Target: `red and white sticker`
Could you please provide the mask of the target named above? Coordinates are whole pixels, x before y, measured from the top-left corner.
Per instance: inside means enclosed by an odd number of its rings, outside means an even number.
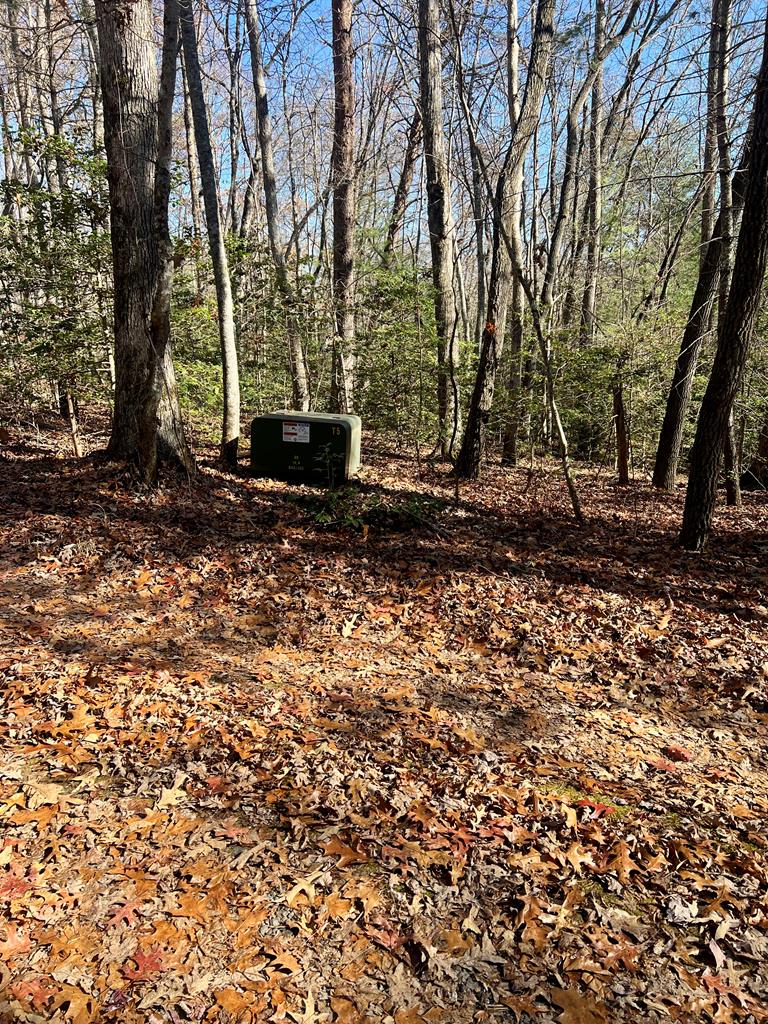
[[[309,443],[310,439],[310,424],[305,422],[287,421],[283,421],[282,426],[282,436],[283,442],[298,443]]]

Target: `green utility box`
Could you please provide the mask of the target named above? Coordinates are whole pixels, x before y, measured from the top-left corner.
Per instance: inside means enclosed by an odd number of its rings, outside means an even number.
[[[359,471],[361,446],[361,421],[358,416],[281,411],[260,416],[253,420],[251,428],[251,468],[254,475],[335,488]]]

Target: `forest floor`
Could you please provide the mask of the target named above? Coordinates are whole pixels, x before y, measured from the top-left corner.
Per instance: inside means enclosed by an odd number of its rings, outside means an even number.
[[[660,496],[643,484],[620,491],[604,473],[579,477],[588,525],[575,526],[557,475],[490,469],[481,484],[461,487],[458,505],[448,476],[381,453],[369,459],[359,488],[339,495],[225,474],[207,462],[197,482],[136,494],[113,467],[70,458],[62,432],[9,430],[0,455],[0,1021],[239,1022],[461,1024],[486,1021],[585,1024],[768,1020],[768,498],[749,494],[741,511],[720,510],[709,552],[695,557],[674,547],[683,495]]]

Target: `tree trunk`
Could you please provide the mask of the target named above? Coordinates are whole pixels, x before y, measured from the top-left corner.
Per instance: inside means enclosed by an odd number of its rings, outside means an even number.
[[[493,251],[488,293],[486,322],[481,339],[481,351],[462,444],[455,468],[456,474],[467,478],[478,478],[484,454],[485,435],[493,400],[496,373],[501,355],[503,340],[499,335],[497,324],[502,267],[501,236],[504,230],[521,248],[519,191],[522,187],[522,170],[535,125],[540,115],[552,42],[550,18],[553,4],[548,0],[541,3],[532,46],[530,69],[522,104],[517,104],[517,18],[514,0],[508,9],[509,24],[510,62],[508,69],[510,106],[509,116],[513,131],[492,204],[493,224]],[[471,142],[478,164],[481,158],[474,135]],[[460,84],[463,96],[463,73]]]
[[[417,160],[422,141],[422,121],[420,109],[417,105],[410,124],[405,154],[403,160],[403,164],[393,204],[385,246],[385,256],[389,259],[394,249],[395,240],[402,230],[408,196],[413,180]]]
[[[453,221],[448,156],[443,120],[442,57],[439,0],[418,0],[418,28],[420,75],[420,95],[423,126],[427,205],[438,351],[438,383],[439,445],[443,456],[450,456],[459,431],[459,406],[456,385],[459,351],[457,314],[453,290]]]
[[[478,478],[485,451],[487,426],[492,406],[495,381],[502,345],[497,329],[501,257],[500,242],[500,220],[505,191],[503,173],[498,182],[494,215],[494,229],[492,247],[492,263],[487,302],[487,319],[482,333],[480,357],[468,413],[466,428],[455,467],[455,475],[473,479]]]
[[[512,283],[512,299],[507,319],[507,329],[510,339],[510,369],[508,399],[508,412],[504,435],[502,461],[504,465],[515,466],[518,461],[518,440],[520,431],[523,371],[524,291],[518,280],[514,279]]]
[[[83,450],[80,432],[80,427],[76,400],[70,390],[65,390],[60,397],[60,402],[66,410],[66,417],[68,421],[73,449],[73,452],[76,458],[82,458],[83,454]]]
[[[753,144],[748,167],[743,217],[736,250],[732,283],[722,323],[712,370],[699,415],[693,448],[680,541],[684,548],[697,551],[704,546],[710,529],[716,500],[719,468],[731,414],[755,327],[768,254],[768,20],[765,29],[763,58],[755,94]]]
[[[182,79],[185,137],[192,223],[192,230],[194,246],[193,252],[194,262],[196,291],[195,300],[199,306],[203,300],[203,285],[200,266],[199,249],[202,240],[201,217],[199,198],[199,169],[194,138],[194,130],[185,63],[182,55]]]
[[[617,478],[619,486],[626,486],[630,484],[630,437],[623,392],[622,381],[618,381],[614,387],[613,394],[613,413],[616,438],[617,466]]]
[[[165,0],[163,45],[158,100],[158,138],[154,192],[155,224],[158,252],[158,275],[152,311],[152,335],[157,361],[160,394],[158,410],[157,448],[159,460],[191,474],[196,470],[195,461],[186,439],[180,408],[171,351],[171,305],[174,273],[173,244],[169,227],[169,210],[173,157],[173,107],[175,94],[179,45],[179,0]]]
[[[598,61],[598,72],[592,87],[590,122],[590,136],[589,159],[590,174],[586,216],[588,233],[586,278],[581,310],[581,344],[585,346],[594,341],[596,325],[597,287],[602,234],[602,131],[603,73],[601,53],[605,42],[605,13],[604,0],[595,0],[595,10],[593,60]]]
[[[718,30],[716,88],[716,135],[719,166],[721,231],[722,245],[719,284],[718,317],[718,337],[721,331],[731,282],[734,226],[734,217],[730,150],[727,118],[731,0],[718,0],[717,20]],[[741,506],[741,497],[739,481],[738,446],[735,435],[733,411],[730,412],[724,448],[726,498],[728,506]]]
[[[158,410],[157,449],[159,461],[183,470],[192,476],[196,471],[196,464],[186,438],[184,423],[181,415],[170,341],[166,346],[160,370],[161,382],[161,392]]]
[[[333,193],[333,289],[335,313],[332,402],[337,412],[352,413],[354,406],[354,377],[356,372],[354,289],[355,251],[355,218],[356,192],[354,146],[354,94],[353,89],[352,0],[332,0],[332,30],[335,101],[334,134],[331,158]]]
[[[733,411],[729,418],[723,452],[725,475],[726,502],[729,507],[740,507],[742,503],[740,481],[739,448],[735,427]]]
[[[294,408],[299,411],[308,411],[310,407],[310,396],[306,358],[301,341],[298,322],[295,313],[296,298],[288,276],[284,242],[281,236],[279,221],[278,195],[274,159],[272,130],[261,45],[257,0],[245,0],[245,12],[251,59],[251,66],[256,102],[256,110],[268,236],[279,289],[282,297],[286,315],[287,337],[292,383]]]
[[[756,453],[742,477],[740,483],[742,490],[768,490],[768,411],[763,421]]]
[[[114,284],[116,383],[113,422],[107,456],[129,462],[146,484],[156,479],[157,461],[157,411],[160,395],[158,370],[152,327],[152,313],[159,266],[154,200],[158,121],[157,105],[158,89],[151,3],[147,0],[96,0],[101,60],[101,76],[111,215],[111,230]]]
[[[727,139],[724,135],[724,97],[719,94],[723,85],[721,67],[727,56],[722,47],[721,30],[722,0],[712,0],[712,9],[707,86],[707,120],[704,162],[705,188],[702,209],[702,254],[698,279],[667,399],[664,418],[659,438],[653,476],[653,486],[671,492],[675,487],[685,425],[700,349],[711,327],[714,304],[719,285],[723,313],[728,289],[721,280],[721,270],[744,197],[745,173],[751,143],[749,133],[739,169],[726,185],[717,222],[708,234],[713,218],[714,190],[715,185],[714,162],[718,149],[721,186],[723,182],[723,145],[727,146]],[[730,265],[730,254],[725,261]]]
[[[236,467],[240,429],[240,392],[232,291],[220,208],[207,111],[204,97],[198,52],[197,34],[191,0],[180,0],[181,34],[197,152],[200,169],[206,223],[217,298],[218,322],[223,374],[223,415],[221,453],[222,461],[229,467]]]

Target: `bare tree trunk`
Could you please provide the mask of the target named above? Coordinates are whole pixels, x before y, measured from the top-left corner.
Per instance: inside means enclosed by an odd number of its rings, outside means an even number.
[[[721,57],[720,20],[722,0],[712,0],[707,85],[707,116],[704,161],[705,188],[702,206],[702,252],[698,279],[667,399],[664,418],[659,438],[653,476],[653,485],[668,492],[675,489],[685,425],[700,349],[710,329],[724,255],[726,237],[733,232],[733,222],[738,214],[743,197],[744,179],[743,169],[748,159],[749,142],[745,148],[740,169],[727,187],[726,196],[730,195],[729,209],[730,229],[722,210],[713,226],[716,177],[714,167],[718,144],[718,98]]]
[[[156,234],[158,253],[158,276],[152,311],[152,335],[157,361],[160,395],[158,407],[157,451],[159,459],[191,474],[195,472],[195,462],[187,441],[181,414],[171,351],[171,305],[174,273],[173,244],[169,227],[169,209],[173,156],[173,107],[175,94],[179,45],[179,0],[165,0],[163,45],[158,98],[158,130],[154,201]]]
[[[199,199],[199,170],[196,147],[194,137],[194,129],[185,62],[181,56],[184,121],[187,162],[194,247],[194,261],[196,292],[195,300],[199,305],[203,300],[203,285],[200,268],[199,249],[202,239],[201,215]]]
[[[706,87],[706,120],[703,165],[704,190],[702,197],[700,270],[703,266],[707,247],[715,225],[716,195],[717,177],[715,167],[717,144],[716,98],[718,62],[718,11],[720,0],[711,0],[709,45]]]
[[[147,484],[155,481],[157,468],[157,414],[160,392],[152,325],[152,313],[159,262],[155,225],[155,169],[158,121],[157,106],[158,86],[150,0],[96,0],[101,60],[101,78],[110,197],[114,286],[116,381],[114,414],[108,456],[128,461]]]
[[[719,168],[721,231],[722,245],[719,285],[718,318],[718,336],[722,328],[731,282],[734,227],[734,219],[730,148],[729,143],[727,115],[729,72],[729,54],[731,11],[731,0],[720,0],[717,15],[718,32],[716,90],[716,133]],[[734,428],[734,417],[731,409],[724,449],[726,499],[729,506],[741,506],[740,475],[738,449]]]
[[[280,232],[277,185],[274,160],[272,129],[262,55],[257,0],[245,0],[245,11],[251,58],[251,65],[256,102],[256,108],[268,237],[278,283],[286,312],[288,349],[290,362],[294,407],[298,411],[307,411],[310,407],[310,394],[307,364],[295,311],[296,298],[288,276],[284,243]]]
[[[66,410],[66,417],[69,425],[73,451],[76,458],[82,458],[84,453],[80,433],[79,418],[75,401],[71,391],[66,390],[61,397]]]
[[[356,191],[354,145],[354,93],[353,89],[352,0],[332,0],[332,23],[335,100],[334,136],[331,160],[332,171],[334,243],[333,248],[333,285],[335,316],[332,401],[337,412],[352,412],[354,407],[354,378],[356,370],[355,335],[355,221]]]
[[[498,335],[497,324],[502,263],[501,244],[502,224],[520,246],[519,201],[514,202],[514,190],[521,187],[524,160],[541,110],[551,52],[552,39],[550,17],[554,8],[550,0],[542,0],[533,39],[530,70],[522,103],[517,109],[513,98],[509,116],[513,127],[511,139],[492,203],[494,232],[491,273],[489,282],[486,324],[483,332],[480,356],[463,439],[455,470],[458,476],[477,479],[484,454],[486,429],[492,406],[496,373],[501,354],[503,340]],[[464,96],[463,71],[459,70],[459,86],[467,120],[471,126],[471,120]],[[509,15],[515,29],[510,31],[510,42],[516,46],[516,12]],[[479,165],[480,153],[473,131],[471,143]],[[516,58],[512,58],[507,74],[514,77]],[[516,96],[515,82],[510,82],[508,89],[510,97]],[[514,189],[509,188],[508,182],[514,182]]]
[[[508,409],[503,442],[502,462],[513,467],[518,461],[518,437],[520,429],[523,374],[524,289],[518,276],[512,273],[511,258],[504,246],[505,271],[511,279],[511,293],[505,323],[510,342],[510,371],[508,393]],[[507,0],[507,104],[511,122],[516,125],[520,115],[519,36],[519,18],[517,0]],[[506,230],[508,236],[516,239],[517,248],[522,251],[521,225],[523,210],[524,171],[526,155],[524,152],[512,172],[510,180],[510,207]]]
[[[620,380],[614,385],[613,396],[613,414],[616,437],[617,467],[617,478],[619,486],[627,486],[630,482],[630,437],[622,384]]]
[[[766,21],[762,64],[756,86],[754,114],[754,138],[749,164],[743,216],[736,250],[732,283],[719,335],[714,363],[699,415],[693,448],[680,541],[684,548],[697,551],[704,546],[709,532],[716,501],[719,467],[734,401],[742,377],[747,354],[753,337],[768,257],[768,20]]]
[[[395,240],[402,230],[408,196],[413,180],[417,160],[422,142],[422,121],[420,109],[417,105],[410,124],[405,154],[403,160],[403,164],[392,208],[385,246],[385,254],[388,258],[394,249]]]
[[[718,290],[722,252],[722,221],[719,215],[704,255],[673,375],[658,444],[653,477],[653,486],[670,492],[675,487],[687,411],[700,350],[708,331]],[[743,206],[747,177],[747,169],[751,157],[753,142],[753,131],[750,127],[739,168],[733,176],[733,220],[737,220]]]
[[[427,203],[438,350],[438,393],[439,443],[442,455],[447,456],[452,452],[459,429],[459,407],[455,384],[459,352],[457,314],[453,291],[453,221],[448,156],[443,120],[442,53],[439,4],[437,0],[418,0],[418,25],[421,109],[423,124]]]
[[[596,326],[597,286],[602,237],[602,125],[603,71],[601,54],[605,41],[605,9],[604,0],[595,0],[593,59],[598,61],[598,71],[592,87],[590,122],[590,138],[589,157],[590,177],[587,201],[587,256],[586,279],[581,308],[581,343],[586,346],[594,341]]]
[[[728,506],[735,507],[741,506],[742,502],[740,479],[739,450],[738,441],[735,429],[733,412],[730,413],[723,453],[725,477],[726,502]]]
[[[502,463],[514,467],[518,461],[518,444],[520,429],[523,374],[524,303],[524,291],[519,281],[515,278],[512,283],[512,299],[507,317],[507,330],[510,339],[508,403],[508,409],[503,442]]]
[[[223,416],[221,454],[223,462],[230,467],[236,466],[240,431],[240,390],[232,292],[218,193],[207,111],[203,91],[198,52],[197,36],[191,0],[180,0],[181,32],[198,159],[200,168],[206,222],[217,297],[218,321],[223,377]]]

